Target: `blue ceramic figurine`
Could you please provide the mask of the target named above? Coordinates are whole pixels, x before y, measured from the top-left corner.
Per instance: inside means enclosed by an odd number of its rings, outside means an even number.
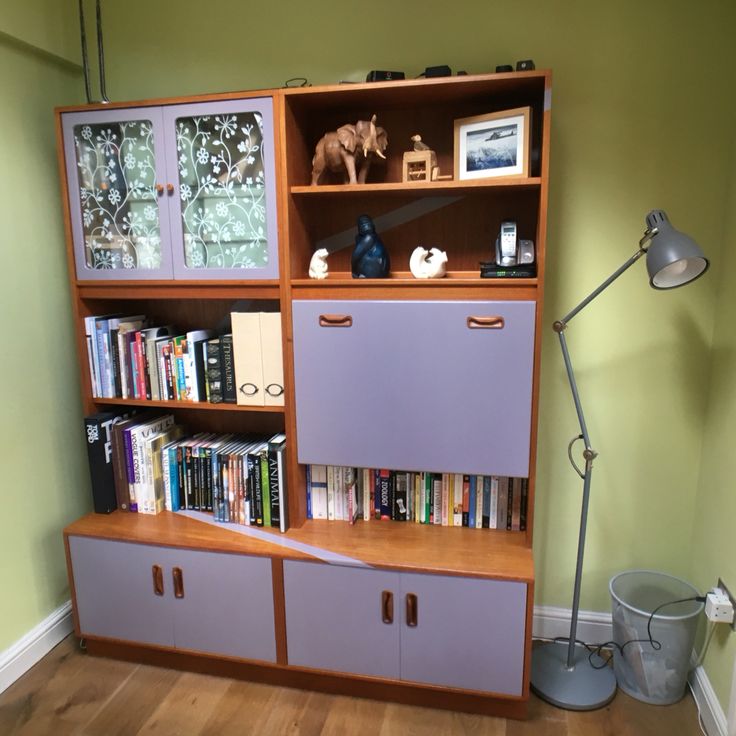
[[[357,221],[358,233],[355,239],[355,246],[351,260],[352,274],[353,278],[385,278],[390,272],[390,260],[388,252],[376,231],[372,219],[366,215],[360,215]]]

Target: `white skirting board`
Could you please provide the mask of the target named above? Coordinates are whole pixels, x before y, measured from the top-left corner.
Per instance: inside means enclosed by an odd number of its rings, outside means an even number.
[[[0,653],[0,693],[3,692],[49,652],[69,634],[73,631],[73,626],[71,610],[71,602],[67,601],[6,650]]]
[[[690,672],[689,683],[705,729],[708,736],[732,736],[728,733],[726,716],[719,702],[703,667],[698,666]],[[533,617],[533,639],[550,639],[569,636],[571,609],[552,607],[535,607]],[[612,639],[612,615],[608,613],[579,611],[576,639],[592,644],[608,642]]]
[[[0,654],[0,693],[4,691],[49,652],[73,630],[71,611],[71,602],[67,601],[12,646]],[[705,729],[709,736],[728,736],[727,720],[703,667],[699,666],[692,671],[689,680],[693,694],[700,711]],[[535,607],[533,617],[533,638],[545,639],[569,636],[570,609],[550,607]],[[610,641],[612,634],[611,613],[580,611],[576,638],[589,643],[600,643]]]

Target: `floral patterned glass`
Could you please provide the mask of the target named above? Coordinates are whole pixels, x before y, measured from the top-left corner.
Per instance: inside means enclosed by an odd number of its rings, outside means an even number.
[[[86,123],[74,127],[74,142],[79,173],[80,195],[86,266],[91,269],[155,269],[161,267],[161,241],[157,195],[152,123],[146,119],[137,121],[104,123]]]
[[[265,174],[263,156],[263,116],[257,112],[240,113],[176,118],[179,186],[186,266],[190,268],[249,269],[265,267],[268,263]]]

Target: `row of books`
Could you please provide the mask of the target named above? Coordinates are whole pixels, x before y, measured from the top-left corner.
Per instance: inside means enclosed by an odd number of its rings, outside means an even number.
[[[528,479],[497,476],[406,471],[318,465],[306,466],[307,484],[307,518],[354,522],[359,519],[407,521],[423,524],[522,531],[527,527]]]
[[[108,512],[118,508],[146,514],[157,514],[162,511],[197,510],[211,513],[218,522],[279,528],[282,532],[288,528],[285,455],[287,438],[281,433],[268,437],[253,437],[231,434],[201,433],[189,436],[181,425],[176,424],[173,415],[153,415],[147,412],[133,416],[104,411],[84,418],[96,512]],[[115,487],[114,503],[105,503],[106,490]]]
[[[210,328],[181,332],[173,325],[152,325],[146,315],[100,315],[85,317],[85,329],[93,396],[97,398],[112,398],[222,403],[237,403],[245,405],[283,404],[283,368],[281,352],[280,313],[232,313],[229,318],[233,329],[220,335]]]

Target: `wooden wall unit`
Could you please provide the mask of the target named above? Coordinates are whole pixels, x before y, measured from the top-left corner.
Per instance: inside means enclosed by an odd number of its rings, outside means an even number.
[[[550,131],[551,73],[531,72],[277,90],[57,110],[59,160],[64,198],[69,265],[85,414],[121,405],[149,406],[172,412],[193,430],[287,432],[289,532],[216,524],[203,516],[166,512],[154,517],[124,512],[84,517],[64,529],[77,635],[86,638],[91,652],[301,687],[524,718],[528,699],[534,578],[532,540]],[[267,271],[234,270],[200,281],[195,268],[172,270],[172,278],[95,278],[74,259],[85,257],[79,201],[70,121],[139,119],[147,109],[170,121],[175,110],[226,113],[255,99],[274,113],[262,127],[263,151],[274,177],[275,197],[267,202],[277,224],[268,228],[266,248],[278,250],[278,274],[272,257]],[[285,407],[254,407],[92,398],[83,317],[117,311],[140,312],[187,329],[217,326],[239,302],[264,303],[281,311],[285,378]],[[358,458],[387,456],[386,441],[366,449],[375,433],[387,434],[399,449],[382,466],[415,471],[504,473],[503,467],[521,468],[530,480],[526,531],[486,530],[370,521],[348,524],[307,519],[305,462],[360,464]],[[453,173],[454,120],[526,106],[531,108],[530,176],[402,183],[402,157],[416,132],[435,150],[442,174]],[[315,143],[326,131],[373,116],[389,134],[388,161],[373,165],[366,185],[309,184]],[[512,219],[536,247],[537,277],[520,279],[480,279],[479,261],[489,261],[501,222]],[[378,230],[392,257],[390,278],[352,280],[350,260],[357,216],[363,213],[395,223]],[[334,380],[322,380],[311,322],[313,310],[346,311],[375,326],[345,349],[325,343]],[[506,343],[486,329],[472,336],[480,369],[461,370],[445,359],[441,381],[432,376],[432,352],[451,351],[460,367],[469,348],[462,333],[466,316],[494,310],[507,314]],[[434,467],[412,467],[393,460],[411,456],[412,443],[455,439],[467,431],[475,465],[464,469],[460,453],[430,453]],[[224,623],[205,601],[218,590],[242,611],[247,636],[233,643],[204,633]],[[407,265],[415,246],[438,247],[448,253],[448,274],[443,280],[414,280]],[[110,611],[94,607],[94,591],[118,586],[98,575],[115,577],[126,571],[127,623],[109,624]],[[314,622],[331,612],[336,620],[350,618],[351,589],[364,626],[352,634],[366,651],[349,651],[350,632],[317,631]],[[427,392],[427,425],[434,420],[439,432],[415,426],[392,435],[391,411],[421,404],[422,391]],[[385,355],[381,324],[420,314],[461,326],[435,331],[426,317],[394,335],[393,355]],[[411,403],[388,392],[392,372],[371,370],[371,359],[388,363],[395,356],[396,383],[408,395],[412,372],[426,372]],[[319,281],[307,278],[311,253],[323,243],[347,246],[329,257],[329,278]],[[321,404],[333,438],[343,431],[347,437],[338,454],[314,441]],[[526,444],[506,467],[507,451],[484,453],[484,439],[498,448],[507,425]],[[169,596],[174,567],[183,569],[185,598]],[[432,347],[402,352],[401,346],[414,331]],[[134,617],[156,617],[157,636],[134,635],[147,627]],[[160,200],[178,195],[183,179],[171,188],[157,181]],[[163,568],[166,596],[155,592],[156,565]],[[177,623],[195,616],[195,629],[177,635]],[[508,388],[491,371],[504,368],[508,355]],[[444,656],[426,658],[422,653],[433,641]],[[169,144],[161,167],[174,177]],[[369,411],[373,391],[382,408],[377,417]],[[338,409],[356,398],[357,414]],[[491,420],[465,422],[472,411]],[[166,247],[185,250],[185,243],[168,240]],[[529,323],[520,329],[515,315],[524,313]],[[351,434],[351,425],[362,419],[361,433]],[[105,571],[96,567],[96,558],[108,560]],[[201,577],[211,564],[213,582]],[[315,385],[331,395],[314,397]],[[383,639],[394,641],[393,650],[385,651]],[[473,605],[472,626],[463,625]],[[384,662],[372,660],[379,648]]]

